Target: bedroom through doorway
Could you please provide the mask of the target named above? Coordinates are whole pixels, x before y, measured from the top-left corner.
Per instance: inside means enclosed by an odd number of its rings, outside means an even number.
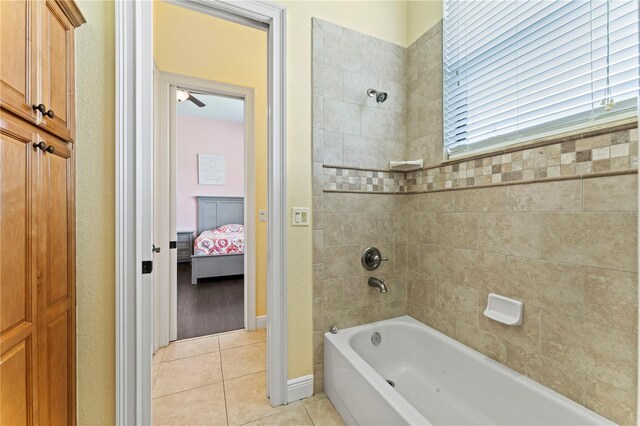
[[[177,322],[177,340],[187,339],[237,330],[244,328],[244,254],[245,242],[244,207],[244,100],[205,93],[178,87],[176,91],[176,196],[177,266],[176,270]]]

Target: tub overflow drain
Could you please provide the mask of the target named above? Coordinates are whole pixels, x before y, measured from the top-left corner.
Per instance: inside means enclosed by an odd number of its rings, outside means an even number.
[[[386,381],[391,387],[395,387],[395,383],[391,380],[386,380]]]
[[[381,336],[379,332],[374,332],[371,337],[371,340],[374,345],[379,345],[381,342]]]

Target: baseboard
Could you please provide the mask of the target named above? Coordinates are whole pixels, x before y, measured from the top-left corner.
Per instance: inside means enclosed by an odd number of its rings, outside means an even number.
[[[261,315],[263,316],[257,316],[256,319],[256,328],[259,329],[267,328],[267,316],[265,315]]]
[[[288,380],[287,385],[287,402],[291,403],[298,400],[309,397],[313,395],[313,375],[308,375]]]

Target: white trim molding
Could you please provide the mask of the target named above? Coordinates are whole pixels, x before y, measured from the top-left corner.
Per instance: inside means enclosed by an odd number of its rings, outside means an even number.
[[[151,424],[151,379],[153,335],[152,288],[152,274],[142,274],[142,261],[151,259],[153,216],[153,185],[153,38],[152,2],[134,2],[126,0],[116,0],[116,289],[116,421],[117,425]],[[286,15],[284,7],[272,2],[261,1],[203,0],[182,0],[179,5],[237,22],[253,21],[257,27],[266,27],[268,32],[268,83],[269,89],[268,182],[267,341],[267,393],[273,406],[286,404],[288,400],[287,359],[287,221],[286,202],[285,41]]]
[[[288,380],[287,385],[287,403],[291,403],[313,395],[313,374],[304,376]]]
[[[268,323],[268,319],[267,315],[263,315],[261,316],[257,316],[256,319],[256,329],[263,329],[267,328]]]

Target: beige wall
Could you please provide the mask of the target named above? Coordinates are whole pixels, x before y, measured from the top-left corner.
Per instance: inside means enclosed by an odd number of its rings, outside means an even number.
[[[79,6],[88,22],[76,31],[77,179],[77,407],[79,424],[115,424],[115,167],[115,35],[114,2],[79,1]]]
[[[267,243],[266,222],[258,222],[258,210],[266,210],[267,206],[267,38],[266,32],[206,15],[160,1],[154,1],[154,57],[159,69],[163,71],[253,88],[255,92],[255,179],[256,265],[256,316],[266,315],[266,247]]]
[[[428,30],[439,22],[443,15],[443,4],[441,0],[413,0],[407,2],[407,41],[406,45],[410,45]]]

